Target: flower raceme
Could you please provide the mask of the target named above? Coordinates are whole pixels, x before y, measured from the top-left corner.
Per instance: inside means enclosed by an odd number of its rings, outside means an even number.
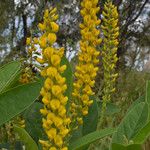
[[[100,122],[102,123],[103,116],[106,109],[106,103],[110,101],[112,92],[115,92],[115,85],[116,79],[118,75],[115,71],[116,62],[118,61],[117,55],[118,43],[119,45],[118,39],[119,33],[118,20],[118,16],[117,7],[113,5],[111,1],[109,0],[107,0],[107,1],[104,6],[104,9],[102,13],[103,17],[103,23],[101,27],[104,35],[103,45],[102,54],[102,61],[104,69],[104,81],[103,98],[102,115],[101,120]]]
[[[47,140],[39,140],[43,147],[43,150],[68,150],[66,140],[67,136],[69,133],[69,125],[71,121],[69,117],[68,118],[66,110],[66,106],[68,99],[68,97],[64,95],[65,90],[66,92],[67,87],[66,82],[66,78],[62,76],[62,74],[65,70],[66,69],[66,65],[61,65],[61,60],[63,56],[64,52],[64,48],[57,49],[53,47],[53,45],[56,41],[57,39],[56,32],[58,32],[59,28],[58,24],[56,22],[58,16],[56,13],[57,9],[56,8],[49,10],[45,10],[44,17],[44,22],[39,24],[39,26],[38,26],[42,33],[41,37],[40,37],[38,42],[42,51],[42,58],[38,57],[37,60],[39,63],[45,66],[41,71],[41,74],[45,79],[44,85],[41,90],[42,100],[44,104],[44,108],[40,110],[43,116],[42,123],[43,121],[43,127],[47,135]]]
[[[92,87],[93,87],[95,82],[95,78],[97,74],[98,69],[99,68],[95,66],[99,63],[98,56],[99,56],[99,52],[96,47],[100,44],[102,40],[99,37],[100,31],[96,28],[99,26],[100,22],[99,18],[97,17],[97,13],[98,13],[100,9],[101,8],[97,7],[98,4],[98,0],[83,0],[81,3],[81,7],[82,7],[81,11],[80,11],[83,18],[83,22],[80,25],[81,33],[80,50],[78,56],[79,61],[77,66],[76,67],[75,77],[74,88],[72,95],[73,95],[73,99],[71,105],[72,123],[73,121],[74,126],[77,126],[83,123],[83,119],[82,121],[83,116],[87,115],[88,113],[89,105],[90,107],[93,102],[93,101],[90,97],[95,93],[92,91]]]

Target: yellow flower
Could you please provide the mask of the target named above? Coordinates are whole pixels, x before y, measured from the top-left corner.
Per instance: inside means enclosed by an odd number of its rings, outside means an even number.
[[[56,147],[52,147],[48,150],[57,150],[57,148]]]
[[[66,70],[67,66],[65,65],[62,66],[58,68],[60,69],[57,69],[61,72],[59,73],[62,73]]]
[[[54,44],[56,42],[57,38],[55,33],[49,33],[48,36],[48,40],[50,44]]]
[[[49,67],[47,70],[47,76],[52,77],[58,76],[57,75],[58,73],[56,68],[54,67]]]
[[[52,88],[52,94],[56,96],[58,96],[62,91],[61,87],[57,85],[54,85]]]
[[[51,140],[55,138],[57,133],[56,129],[55,128],[51,128],[51,129],[47,131],[47,134],[48,136]]]
[[[55,49],[51,47],[47,47],[44,51],[44,56],[49,60],[53,54],[54,50]]]
[[[41,31],[44,31],[46,28],[47,27],[43,24],[41,23],[40,22],[38,26]]]
[[[45,89],[50,90],[52,87],[53,89],[53,81],[49,78],[48,77],[45,81],[44,86]]]
[[[59,109],[60,105],[60,101],[56,99],[52,99],[50,102],[50,105],[53,110]]]
[[[55,126],[59,128],[63,123],[63,121],[60,117],[56,117],[54,118],[53,118]]]
[[[42,64],[46,63],[45,62],[44,60],[38,57],[37,57],[36,61]]]
[[[61,60],[59,55],[52,55],[51,60],[52,65],[56,66],[59,65]]]
[[[62,138],[60,135],[56,135],[56,137],[54,139],[55,144],[59,147],[61,147],[63,143]]]
[[[47,39],[45,37],[41,37],[43,38],[40,38],[39,43],[41,47],[41,48],[45,48],[47,45]]]
[[[31,41],[31,39],[29,38],[26,39],[26,44],[29,45],[30,45]]]
[[[64,106],[60,106],[59,111],[58,109],[58,114],[62,117],[64,117],[66,114],[66,108]]]
[[[51,24],[52,32],[56,32],[54,33],[58,32],[59,28],[59,26],[54,22],[49,23]]]

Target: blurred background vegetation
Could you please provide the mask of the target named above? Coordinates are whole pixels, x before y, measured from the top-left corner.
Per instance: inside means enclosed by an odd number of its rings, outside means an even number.
[[[38,37],[40,33],[37,27],[37,23],[42,22],[42,17],[44,9],[51,6],[57,6],[60,18],[59,18],[58,22],[60,26],[60,30],[58,34],[58,38],[57,42],[59,46],[64,46],[67,58],[71,61],[72,66],[74,67],[77,61],[76,57],[79,47],[80,34],[78,25],[82,18],[81,18],[79,10],[80,10],[80,0],[0,0],[0,19],[1,17],[0,26],[0,66],[7,62],[25,57],[27,57],[26,46],[26,38],[30,36],[31,34]],[[117,66],[117,72],[119,72],[119,77],[116,85],[117,89],[112,99],[112,103],[116,104],[120,109],[121,107],[119,114],[115,115],[113,119],[106,118],[106,124],[110,125],[111,124],[115,125],[119,123],[130,104],[136,99],[144,94],[145,90],[145,84],[146,80],[150,79],[150,13],[150,0],[113,0],[113,2],[118,8],[120,16],[119,20],[120,32],[118,54],[119,60]],[[95,90],[101,99],[102,95],[101,90],[103,86],[103,80],[102,71],[103,69],[100,62],[99,66],[100,70],[96,80],[97,80]],[[103,7],[106,0],[100,0],[101,12],[103,9]],[[98,18],[102,18],[101,13],[100,13]],[[99,46],[100,51],[102,46]]]

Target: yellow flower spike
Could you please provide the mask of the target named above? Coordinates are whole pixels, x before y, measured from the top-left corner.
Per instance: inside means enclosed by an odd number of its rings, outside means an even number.
[[[101,22],[97,15],[100,9],[97,5],[98,5],[98,0],[84,0],[80,3],[82,8],[80,12],[82,17],[83,17],[83,21],[80,25],[81,32],[80,51],[78,55],[79,62],[77,66],[76,65],[76,70],[75,75],[76,79],[73,85],[74,88],[72,94],[73,98],[71,108],[71,110],[74,122],[72,122],[72,123],[74,127],[78,127],[79,124],[82,124],[82,117],[88,114],[88,109],[90,105],[92,105],[93,101],[88,98],[95,93],[92,90],[93,85],[94,87],[95,79],[98,70],[96,66],[99,62],[98,58],[99,54],[97,47],[102,41],[103,40],[99,38],[100,32],[97,28]],[[77,117],[79,118],[77,120],[76,116]]]
[[[68,67],[65,65],[61,65],[61,60],[64,54],[64,48],[54,48],[54,43],[55,43],[57,39],[56,32],[58,32],[59,28],[58,24],[55,22],[59,16],[56,14],[57,10],[55,7],[54,9],[46,10],[44,13],[43,23],[39,24],[39,27],[42,32],[42,36],[37,39],[36,39],[34,43],[39,44],[42,51],[42,57],[38,62],[42,64],[45,63],[45,68],[43,65],[43,70],[41,70],[41,76],[45,78],[44,86],[41,90],[40,94],[43,96],[42,101],[44,105],[44,108],[40,110],[40,111],[43,116],[42,121],[42,125],[47,136],[49,140],[48,142],[46,141],[42,141],[40,140],[41,145],[42,143],[43,150],[58,150],[65,148],[64,150],[67,148],[68,143],[68,139],[67,139],[69,131],[69,127],[71,120],[66,111],[66,106],[68,101],[68,97],[64,95],[65,92],[67,88],[66,82],[66,78],[62,75],[66,69]]]
[[[104,84],[103,95],[102,100],[103,100],[101,116],[100,121],[100,126],[102,126],[104,114],[106,109],[106,105],[111,99],[112,93],[115,92],[115,84],[118,74],[114,73],[116,72],[115,70],[117,59],[118,61],[117,55],[118,43],[119,45],[118,39],[119,33],[118,20],[118,16],[117,7],[113,5],[111,1],[109,0],[107,0],[104,6],[104,9],[102,13],[103,15],[103,22],[102,29],[104,36],[102,52],[102,61],[104,69]]]

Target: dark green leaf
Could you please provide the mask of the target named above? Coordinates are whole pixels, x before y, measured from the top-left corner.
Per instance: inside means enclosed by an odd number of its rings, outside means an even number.
[[[4,124],[5,123],[17,115],[22,112],[30,106],[36,99],[39,95],[40,90],[41,88],[41,84],[38,82],[34,82],[36,83],[32,83],[24,85],[19,86],[9,90],[10,91],[3,92],[5,93],[0,94],[0,125]]]
[[[117,129],[117,131],[113,136],[112,143],[125,144],[123,145],[129,144],[130,140],[132,140],[132,139],[139,131],[140,130],[142,129],[147,122],[148,116],[148,105],[143,102],[142,102],[138,104],[133,107],[127,114]]]
[[[150,121],[147,125],[146,123],[146,126],[143,127],[132,140],[135,142],[133,143],[139,144],[143,144],[147,139],[150,135]]]

